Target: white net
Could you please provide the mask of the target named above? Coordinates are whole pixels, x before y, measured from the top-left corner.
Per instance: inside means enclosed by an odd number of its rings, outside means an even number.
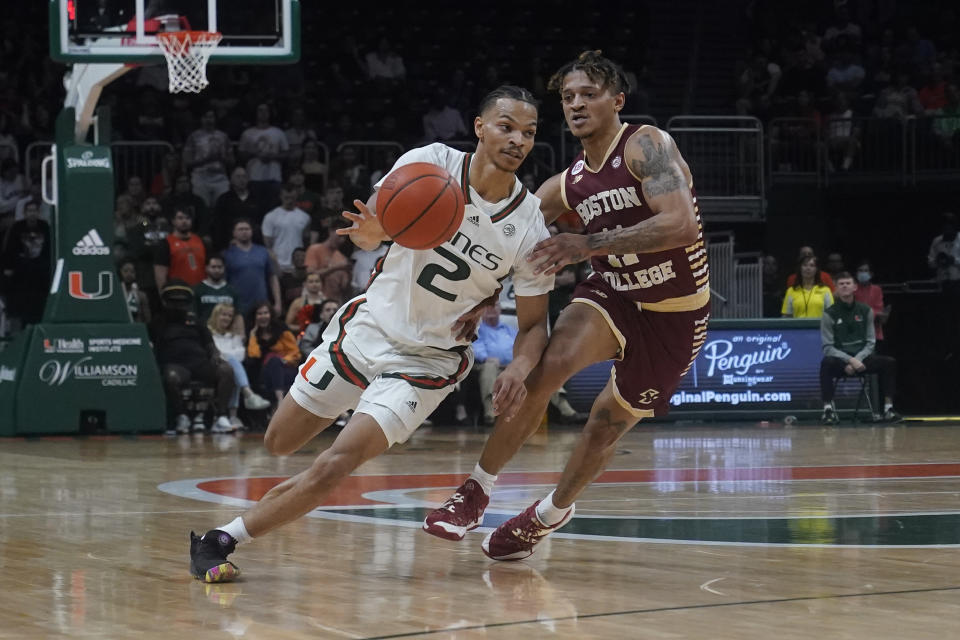
[[[187,92],[200,93],[209,83],[206,76],[207,63],[212,52],[221,40],[221,34],[217,32],[195,31],[160,32],[157,36],[167,62],[169,81],[169,89],[171,93]]]

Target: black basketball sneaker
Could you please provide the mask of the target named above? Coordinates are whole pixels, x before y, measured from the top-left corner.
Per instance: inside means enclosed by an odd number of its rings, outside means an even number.
[[[191,531],[190,538],[191,542],[190,553],[191,560],[190,569],[192,575],[197,579],[209,583],[231,582],[241,574],[239,568],[231,562],[227,560],[227,556],[234,551],[237,543],[235,539],[227,533],[218,529],[209,531],[201,537]]]

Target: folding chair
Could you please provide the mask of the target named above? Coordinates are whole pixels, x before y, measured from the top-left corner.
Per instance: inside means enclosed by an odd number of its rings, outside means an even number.
[[[859,380],[860,384],[853,416],[853,424],[859,423],[859,414],[861,406],[865,404],[870,416],[871,420],[876,420],[876,414],[872,397],[873,381],[875,374],[864,371],[851,374],[844,373],[834,377],[834,398],[836,398],[836,392],[842,380]]]

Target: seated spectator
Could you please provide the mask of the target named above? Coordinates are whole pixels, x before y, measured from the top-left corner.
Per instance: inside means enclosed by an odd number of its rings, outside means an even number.
[[[229,433],[236,430],[227,417],[229,400],[235,386],[233,373],[229,365],[221,359],[209,330],[203,325],[197,323],[193,310],[194,304],[192,288],[183,281],[171,280],[161,292],[162,311],[151,327],[151,337],[157,361],[161,371],[166,397],[168,420],[172,420],[168,427],[168,433],[189,433],[191,426],[181,391],[193,380],[215,387],[214,406],[217,417],[211,428],[212,433]],[[193,423],[193,431],[204,431],[203,415],[196,414]]]
[[[270,402],[251,389],[247,373],[242,364],[246,354],[246,347],[244,343],[245,333],[241,330],[237,332],[236,319],[240,318],[231,304],[219,303],[214,306],[206,323],[220,356],[233,370],[235,386],[228,405],[229,421],[237,430],[244,427],[237,414],[240,396],[242,395],[245,408],[252,410],[262,410],[270,407]]]
[[[309,272],[304,282],[302,295],[291,302],[287,310],[285,320],[288,327],[291,331],[298,332],[302,330],[299,319],[300,312],[305,306],[318,305],[322,303],[325,299],[322,291],[322,280],[319,274],[315,272]]]
[[[22,220],[25,216],[24,209],[31,203],[38,203],[40,219],[52,224],[53,220],[53,206],[43,201],[41,190],[41,184],[37,182],[29,185],[28,193],[16,203],[14,221]]]
[[[779,65],[761,54],[756,54],[744,69],[738,79],[738,88],[739,96],[736,102],[737,115],[754,115],[764,119],[769,110],[782,75],[782,71]]]
[[[283,164],[289,151],[289,144],[283,131],[271,124],[271,110],[268,104],[263,103],[256,106],[256,124],[243,131],[238,147],[241,162],[245,162],[249,180],[249,186],[254,198],[264,210],[275,206],[280,194]]]
[[[289,146],[289,154],[291,158],[295,160],[298,166],[303,160],[303,151],[304,145],[308,140],[317,141],[317,135],[314,129],[307,123],[305,109],[301,106],[295,106],[291,112],[289,127],[284,130]]]
[[[159,244],[155,257],[154,271],[157,287],[162,290],[169,279],[182,280],[192,287],[200,283],[204,277],[204,266],[206,262],[206,251],[203,243],[199,236],[192,232],[193,218],[189,211],[177,210],[173,217],[173,233],[166,236],[165,241]]]
[[[399,155],[398,151],[394,146],[389,146],[377,151],[375,164],[372,167],[369,179],[369,184],[371,193],[374,187],[391,169],[395,165]],[[530,190],[535,193],[535,188]]]
[[[389,247],[389,243],[381,243],[375,249],[368,251],[355,247],[351,257],[353,263],[351,283],[351,287],[355,295],[365,291],[375,268],[380,258],[386,254]]]
[[[154,175],[151,181],[149,193],[159,198],[164,198],[173,193],[176,178],[183,173],[181,165],[180,156],[174,152],[170,152],[164,155],[164,162],[161,170]]]
[[[836,55],[827,73],[826,80],[827,87],[832,90],[855,94],[859,89],[865,78],[866,73],[863,67],[857,63],[853,51],[843,50]]]
[[[41,322],[51,279],[51,226],[40,218],[39,202],[26,206],[24,219],[13,223],[6,232],[0,245],[0,281],[3,285],[0,290],[6,296],[7,312],[16,322],[11,324],[16,329]]]
[[[852,275],[842,271],[837,277],[837,302],[823,313],[821,320],[821,334],[824,357],[820,369],[820,384],[824,408],[821,420],[826,424],[836,424],[839,420],[833,403],[835,378],[842,375],[851,376],[861,373],[878,373],[884,402],[882,419],[886,421],[898,421],[900,417],[893,407],[895,388],[896,362],[893,358],[876,354],[873,311],[866,305],[855,300],[854,294],[858,286]]]
[[[834,282],[837,274],[848,270],[844,263],[843,255],[839,252],[832,252],[827,255],[825,263],[825,270],[830,276]]]
[[[468,133],[464,123],[463,115],[455,108],[450,106],[447,91],[438,89],[435,93],[429,109],[422,117],[423,135],[423,142],[427,144],[435,142],[466,138]]]
[[[133,229],[143,221],[138,210],[133,205],[132,199],[128,196],[122,194],[117,196],[114,215],[114,238],[113,255],[118,261],[128,256],[128,236]]]
[[[904,118],[900,105],[891,103],[889,100],[890,90],[881,90],[877,95],[875,104],[871,112],[873,118],[887,119],[896,118]]]
[[[283,303],[283,308],[288,308],[291,303],[302,295],[304,283],[308,273],[305,263],[306,249],[302,247],[297,247],[293,252],[291,257],[292,267],[290,271],[281,273],[279,277]]]
[[[307,188],[305,175],[301,170],[297,169],[290,173],[288,183],[294,188],[295,194],[295,203],[296,207],[307,213],[312,218],[320,210],[323,196]]]
[[[301,359],[301,353],[295,337],[274,314],[272,305],[266,301],[261,301],[254,308],[254,326],[251,331],[247,347],[247,357],[259,364],[261,384],[264,390],[275,397],[277,405],[281,401],[293,382]]]
[[[477,338],[473,344],[475,363],[479,373],[478,383],[483,406],[484,422],[488,426],[494,424],[495,416],[492,397],[494,382],[501,372],[513,359],[513,346],[517,333],[517,329],[500,321],[501,308],[498,302],[484,310],[482,320],[477,329]]]
[[[333,316],[339,308],[340,304],[334,300],[325,300],[319,304],[312,304],[303,306],[298,313],[297,320],[299,326],[298,337],[298,343],[302,356],[305,358],[323,342],[323,334]]]
[[[344,221],[338,221],[330,230],[325,239],[307,248],[305,263],[308,270],[318,272],[323,282],[323,297],[345,302],[350,296],[351,291],[350,286],[352,278],[352,263],[340,250],[346,241],[346,237],[336,233],[336,229],[347,225]]]
[[[829,171],[835,171],[835,161],[837,154],[842,157],[841,167],[842,171],[849,171],[860,148],[861,128],[854,120],[854,114],[847,97],[843,92],[835,94],[834,107],[825,119],[826,163]]]
[[[797,258],[798,262],[804,258],[809,257],[814,257],[815,255],[813,248],[805,245],[800,248]],[[821,281],[833,291],[834,287],[834,283],[832,278],[829,273],[821,270],[819,274]],[[786,282],[786,287],[792,287],[796,282],[797,274],[795,272],[788,275]]]
[[[897,58],[902,62],[906,63],[915,68],[921,68],[936,61],[936,49],[933,43],[928,39],[921,36],[916,25],[909,25],[906,30],[906,39],[897,47],[896,54]]]
[[[917,91],[910,84],[908,73],[901,72],[896,75],[896,83],[881,90],[885,94],[887,104],[892,111],[901,118],[905,118],[911,116],[917,116],[923,113],[923,108],[918,99]]]
[[[928,266],[935,271],[935,277],[945,291],[952,293],[960,293],[960,238],[958,238],[958,222],[954,213],[948,212],[943,214],[942,223],[942,233],[934,238],[931,244],[928,256]]]
[[[949,84],[946,90],[946,101],[945,106],[935,112],[931,130],[945,149],[952,150],[958,146],[958,138],[957,134],[960,130],[960,90],[956,84]]]
[[[159,201],[166,215],[172,220],[175,212],[179,210],[187,212],[193,220],[192,229],[197,233],[206,237],[209,243],[211,220],[210,222],[206,203],[202,198],[193,193],[190,178],[186,173],[176,176],[173,192]]]
[[[802,89],[797,95],[796,100],[788,102],[782,115],[785,120],[771,124],[770,137],[772,160],[781,171],[813,171],[819,150],[819,133],[822,128],[822,116],[813,101],[811,92]]]
[[[148,195],[144,187],[143,180],[138,176],[134,175],[129,177],[127,181],[127,188],[123,193],[131,199],[135,207],[141,207]]]
[[[856,275],[857,287],[854,296],[856,301],[866,304],[874,313],[877,350],[879,351],[883,340],[883,326],[889,317],[889,309],[885,307],[882,288],[872,283],[873,271],[871,263],[867,260],[861,260],[857,267]]]
[[[828,307],[833,304],[833,297],[830,289],[821,280],[816,257],[810,256],[801,259],[798,264],[795,280],[795,284],[787,288],[780,313],[783,317],[802,318],[819,318]]]
[[[943,66],[939,63],[935,63],[924,75],[924,81],[917,93],[918,100],[924,111],[924,115],[934,115],[941,109],[946,106],[946,91],[947,85],[943,76]]]
[[[762,263],[762,277],[763,317],[781,317],[781,306],[784,295],[784,288],[782,279],[780,274],[778,261],[775,256],[767,254],[763,256]]]
[[[342,213],[347,207],[345,201],[345,194],[342,186],[336,181],[330,181],[322,196],[319,209],[313,215],[312,225],[310,233],[311,239],[311,244],[318,242],[321,237],[325,238],[327,233],[336,220],[341,219]]]
[[[369,178],[369,171],[366,165],[360,160],[356,147],[348,145],[339,150],[332,164],[329,179],[331,183],[335,182],[343,188],[345,200],[350,203],[355,199],[366,201],[371,192]]]
[[[0,233],[6,231],[14,221],[16,206],[19,200],[29,194],[29,190],[25,177],[20,173],[17,161],[12,158],[5,158],[0,165]]]
[[[214,109],[206,109],[201,118],[201,127],[188,135],[183,151],[183,162],[190,177],[194,194],[202,198],[208,207],[213,207],[220,196],[229,190],[230,184],[226,171],[232,152],[231,143],[225,132],[216,129],[216,115]]]
[[[309,232],[311,220],[308,214],[296,206],[296,188],[289,183],[284,185],[281,191],[281,204],[268,213],[264,218],[262,228],[265,246],[272,251],[282,272],[293,270],[292,257],[293,250],[304,245],[309,238]]]
[[[378,42],[377,49],[367,53],[365,57],[365,64],[368,77],[373,80],[400,81],[406,77],[406,71],[402,57],[395,52],[389,40],[382,36]]]
[[[237,167],[230,173],[230,189],[217,199],[210,231],[212,246],[216,251],[223,251],[231,242],[235,222],[241,219],[245,219],[250,223],[254,239],[260,238],[260,225],[263,215],[263,211],[248,189],[248,179],[246,169],[242,167]]]
[[[303,142],[302,159],[300,167],[305,177],[305,184],[310,190],[322,193],[326,187],[326,182],[328,170],[328,166],[321,161],[320,147],[318,142],[312,139],[308,139]]]
[[[477,329],[477,338],[473,344],[479,391],[483,409],[483,421],[486,426],[492,425],[495,421],[492,396],[494,383],[497,377],[513,360],[513,346],[518,330],[513,326],[501,322],[501,305],[497,303],[484,309],[482,320]],[[588,415],[576,412],[566,399],[565,390],[561,388],[551,396],[550,405],[562,421],[567,422],[585,420]],[[466,416],[458,407],[455,420],[461,424]]]
[[[238,294],[226,279],[226,269],[223,257],[218,254],[212,254],[207,257],[205,268],[206,277],[194,287],[194,291],[197,317],[200,323],[206,325],[215,306],[219,304],[229,305],[234,310],[238,304]],[[245,329],[242,315],[235,314],[237,325],[236,329],[241,336],[245,335]]]
[[[861,27],[850,20],[849,10],[845,3],[836,3],[834,20],[830,26],[826,28],[823,37],[823,46],[828,50],[832,51],[838,49],[841,45],[854,46],[858,46],[861,39],[862,33]]]
[[[147,324],[151,323],[151,314],[150,305],[146,295],[139,287],[137,283],[136,262],[131,258],[125,258],[120,262],[118,270],[123,294],[132,321]]]

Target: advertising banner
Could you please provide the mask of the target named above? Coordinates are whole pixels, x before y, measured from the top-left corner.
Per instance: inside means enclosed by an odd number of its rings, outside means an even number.
[[[162,431],[165,425],[165,404],[161,381],[144,324],[91,324],[35,325],[20,372],[16,408],[17,433],[57,433],[77,431],[81,415],[95,414],[103,416],[108,431]]]
[[[818,320],[792,320],[759,319],[755,320],[711,320],[707,338],[697,358],[671,398],[671,417],[725,415],[784,416],[807,412],[820,412],[823,406],[819,383],[819,370],[822,354]],[[607,381],[612,361],[590,366],[572,378],[566,386],[569,400],[579,410],[587,410]],[[837,388],[837,406],[855,403],[859,385],[850,383]]]

